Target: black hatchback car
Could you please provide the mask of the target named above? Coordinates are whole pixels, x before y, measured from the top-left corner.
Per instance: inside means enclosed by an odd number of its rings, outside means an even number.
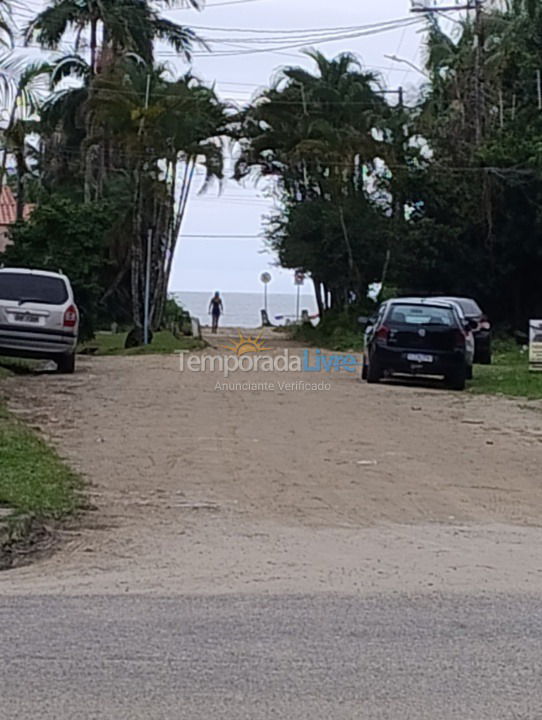
[[[392,299],[382,304],[376,316],[369,321],[365,333],[365,344],[362,377],[370,383],[375,383],[385,376],[399,374],[443,376],[452,389],[463,390],[467,379],[471,378],[474,347],[471,330],[473,324],[464,318],[454,303],[422,298]]]

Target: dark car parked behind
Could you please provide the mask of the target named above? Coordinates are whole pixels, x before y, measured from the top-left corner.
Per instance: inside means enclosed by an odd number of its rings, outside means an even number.
[[[487,316],[481,309],[475,300],[469,298],[455,297],[440,297],[432,299],[454,302],[460,306],[466,319],[473,321],[473,331],[475,342],[475,363],[484,364],[491,364],[492,358],[492,331],[491,324]]]
[[[382,304],[376,316],[366,329],[362,377],[370,383],[377,382],[386,375],[399,374],[442,376],[453,389],[462,390],[472,370],[472,337],[470,333],[470,324],[461,315],[454,303],[424,298],[392,299]]]

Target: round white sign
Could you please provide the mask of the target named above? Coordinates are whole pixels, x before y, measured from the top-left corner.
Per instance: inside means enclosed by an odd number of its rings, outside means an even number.
[[[261,274],[260,279],[263,284],[268,284],[271,282],[272,278],[270,274],[271,273],[265,272]]]

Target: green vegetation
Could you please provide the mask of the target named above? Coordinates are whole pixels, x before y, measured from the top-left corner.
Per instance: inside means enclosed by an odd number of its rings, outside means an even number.
[[[81,314],[81,338],[91,337],[100,311],[99,303],[104,291],[103,282],[110,264],[108,246],[106,240],[115,216],[111,203],[99,202],[80,204],[62,196],[53,194],[36,209],[28,222],[19,224],[12,233],[13,245],[8,248],[5,254],[5,263],[12,266],[28,266],[30,257],[32,266],[53,271],[69,268],[69,274]]]
[[[470,15],[453,23],[450,37],[438,13],[428,13],[424,52],[426,79],[417,97],[393,106],[384,101],[378,76],[360,66],[358,59],[346,52],[331,60],[316,52],[310,53],[315,70],[288,66],[240,117],[243,151],[237,165],[237,176],[263,175],[275,177],[283,205],[267,225],[267,240],[284,267],[304,269],[313,279],[321,315],[335,313],[364,299],[371,283],[381,283],[409,294],[451,294],[475,297],[496,324],[525,332],[528,318],[542,315],[540,280],[542,273],[542,154],[540,150],[542,115],[539,109],[536,78],[541,65],[542,29],[542,3],[527,0],[484,4],[478,25]]]
[[[516,397],[524,397],[530,399],[542,399],[542,373],[530,372],[527,352],[508,344],[496,346],[493,365],[487,366],[475,366],[474,379],[470,386],[471,392],[479,394],[499,394]]]
[[[11,264],[64,270],[74,281],[76,300],[82,311],[84,336],[90,336],[95,328],[115,323],[135,328],[129,341],[142,344],[147,268],[150,274],[149,315],[153,332],[162,328],[172,261],[187,208],[187,199],[198,177],[203,177],[201,191],[223,178],[222,138],[227,135],[227,108],[214,91],[188,72],[189,55],[194,46],[206,47],[190,29],[162,16],[159,11],[177,6],[200,8],[199,2],[190,0],[90,0],[82,3],[77,0],[50,1],[25,29],[23,41],[40,45],[45,50],[60,50],[65,40],[77,36],[75,52],[50,62],[34,62],[17,52],[3,54],[0,60],[0,96],[7,120],[2,135],[0,182],[5,181],[8,156],[16,171],[8,179],[16,193],[18,226],[12,233],[13,246],[4,258]],[[166,42],[187,66],[180,75],[155,61],[155,41]],[[0,44],[9,42],[2,12],[12,4],[6,0],[0,6]],[[39,206],[28,220],[25,208],[29,201]]]
[[[17,513],[30,513],[42,519],[50,518],[59,519],[77,509],[80,504],[79,479],[63,463],[54,452],[43,443],[35,434],[14,418],[0,405],[0,453],[2,460],[2,471],[0,475],[0,504],[9,506]]]
[[[166,354],[187,350],[199,350],[205,347],[205,342],[191,337],[177,337],[169,331],[160,331],[154,334],[153,342],[146,346],[142,346],[126,349],[125,344],[127,333],[109,333],[101,332],[97,333],[93,340],[89,341],[81,346],[80,351],[95,355],[131,355],[161,353]]]
[[[31,373],[34,368],[39,364],[39,361],[27,359],[22,359],[4,356],[0,355],[0,378],[11,375],[11,374],[24,375]]]
[[[327,316],[317,327],[307,323],[295,327],[292,332],[292,338],[299,342],[339,352],[346,352],[350,351],[361,352],[363,348],[363,329],[352,320],[349,316],[343,314]]]

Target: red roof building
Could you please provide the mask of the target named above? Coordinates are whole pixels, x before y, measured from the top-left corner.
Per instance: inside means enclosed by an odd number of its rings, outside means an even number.
[[[0,252],[1,254],[9,243],[9,228],[17,221],[16,213],[17,207],[16,200],[9,186],[4,185],[0,190]],[[26,204],[24,210],[24,219],[28,219],[35,205]]]

